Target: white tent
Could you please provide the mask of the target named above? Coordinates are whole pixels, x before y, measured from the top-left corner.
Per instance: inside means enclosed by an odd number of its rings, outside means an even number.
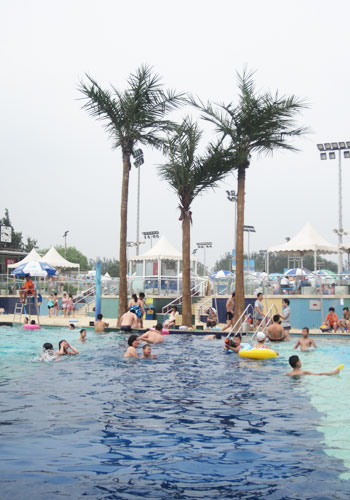
[[[177,260],[182,260],[182,255],[169,241],[165,236],[162,236],[156,244],[150,249],[144,253],[138,256],[132,257],[128,260],[152,260],[157,259],[162,260],[166,259]]]
[[[52,246],[48,251],[41,259],[42,262],[45,262],[49,264],[55,268],[62,269],[79,269],[81,265],[74,263],[72,263],[67,260],[58,253],[56,249]]]
[[[314,258],[315,270],[316,268],[316,263],[317,255],[326,254],[338,253],[338,247],[330,243],[319,234],[308,221],[301,230],[289,242],[279,245],[270,247],[267,249],[267,253],[275,253],[298,254],[302,256],[306,254],[313,254]]]
[[[17,268],[19,265],[31,262],[44,262],[43,258],[39,255],[35,248],[33,248],[27,256],[20,261],[16,263],[7,265],[9,269],[12,269]]]

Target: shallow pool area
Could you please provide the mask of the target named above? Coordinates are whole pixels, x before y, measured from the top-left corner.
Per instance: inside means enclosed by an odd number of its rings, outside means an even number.
[[[290,499],[348,499],[350,494],[350,444],[348,428],[349,403],[350,343],[341,339],[321,339],[317,351],[299,354],[304,368],[314,371],[332,370],[343,361],[345,367],[338,376],[326,377],[306,377],[296,380],[284,377],[294,341],[276,346],[280,353],[280,358],[262,361],[240,359],[236,354],[224,354],[221,341],[206,341],[196,336],[167,336],[163,345],[154,346],[152,351],[158,355],[157,360],[132,360],[123,358],[127,337],[116,333],[98,335],[89,330],[87,343],[77,341],[80,332],[50,328],[28,333],[19,328],[2,327],[0,331],[0,415],[1,431],[0,466],[2,499],[33,497],[43,499],[92,497],[102,499],[215,499],[224,498],[285,500]],[[66,339],[80,351],[79,355],[48,363],[37,362],[43,342],[51,342],[56,346],[60,339]]]

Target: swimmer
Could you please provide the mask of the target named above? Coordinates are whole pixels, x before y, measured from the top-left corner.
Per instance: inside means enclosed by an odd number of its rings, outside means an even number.
[[[283,328],[281,324],[281,319],[279,314],[277,314],[273,316],[273,323],[267,327],[266,332],[267,332],[267,336],[271,342],[279,341],[282,341],[286,339],[286,335]]]
[[[157,357],[157,355],[152,355],[151,351],[151,347],[149,344],[145,344],[143,347],[143,353],[141,357],[143,359],[156,359]]]
[[[137,335],[131,335],[128,340],[128,346],[129,346],[126,352],[125,353],[124,357],[128,358],[129,357],[139,358],[136,348],[139,346],[139,342],[138,337]]]
[[[68,328],[70,329],[68,330],[75,330],[75,325],[71,323],[70,323]]]
[[[65,340],[61,340],[59,343],[59,348],[56,352],[56,354],[60,356],[67,355],[76,355],[80,353]]]
[[[276,352],[277,355],[279,355],[279,353],[270,347],[265,345],[266,335],[262,332],[258,332],[256,336],[258,343],[253,346],[253,348],[258,349],[269,349],[275,352]]]
[[[204,340],[212,340],[221,339],[222,337],[222,336],[221,332],[216,332],[218,333],[208,335],[204,337]]]
[[[30,324],[32,325],[36,325],[36,324],[35,320],[31,320]]]
[[[102,320],[103,319],[103,315],[102,314],[98,314],[97,316],[97,320],[94,324],[96,334],[97,333],[101,333],[105,332],[105,327],[106,329],[109,325],[110,324]]]
[[[311,348],[312,347],[316,348],[317,347],[313,339],[309,338],[308,336],[309,332],[309,328],[305,326],[302,330],[302,338],[298,340],[295,346],[294,345],[294,349],[297,349],[299,346],[301,351],[305,351]]]
[[[285,374],[285,376],[292,376],[313,375],[322,375],[327,376],[337,374],[339,373],[341,368],[339,368],[339,367],[334,370],[330,372],[326,372],[314,373],[308,371],[302,370],[301,369],[301,363],[299,357],[295,355],[294,355],[289,358],[289,362],[290,366],[294,369],[292,371]]]
[[[53,346],[51,343],[44,343],[43,346],[43,352],[40,357],[39,360],[42,361],[46,361],[44,362],[55,360],[57,359],[57,355],[54,353]]]
[[[162,329],[162,325],[158,323],[156,326],[147,331],[139,337],[139,341],[144,341],[153,344],[164,342],[164,338],[162,334],[161,333]]]
[[[121,316],[121,330],[123,331],[130,332],[132,329],[137,328],[138,323],[138,319],[136,310],[134,309],[130,309],[132,310],[128,311]]]
[[[81,329],[80,332],[80,338],[78,340],[85,343],[86,339],[87,334],[86,329]]]
[[[226,342],[226,340],[228,340],[230,339],[226,339],[224,348],[225,351],[230,350],[236,353],[238,353],[243,347],[241,344],[241,336],[239,335],[235,335],[233,338],[233,345],[228,342]]]

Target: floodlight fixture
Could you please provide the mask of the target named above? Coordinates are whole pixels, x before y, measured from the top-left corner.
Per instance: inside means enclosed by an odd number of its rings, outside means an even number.
[[[345,159],[349,159],[350,157],[350,151],[344,151],[344,157]]]
[[[346,141],[346,147],[349,148],[350,148],[350,141]]]
[[[325,143],[324,146],[325,146],[325,150],[329,151],[330,149],[331,151],[331,144],[329,143]]]
[[[199,242],[197,243],[196,243],[198,248],[212,248],[212,242]]]
[[[244,231],[247,232],[256,232],[255,227],[253,226],[248,225],[244,225]]]
[[[320,156],[321,160],[327,160],[327,153],[323,152],[325,153],[320,153]]]
[[[329,159],[333,160],[334,158],[335,160],[336,156],[335,152],[330,152],[329,155]]]
[[[332,149],[332,150],[336,150],[339,149],[339,146],[337,142],[333,142],[331,143]]]
[[[346,145],[345,142],[339,142],[339,148],[342,149],[346,149]]]
[[[318,147],[319,151],[324,151],[324,145],[322,144],[317,144],[317,149]]]
[[[149,231],[147,232],[142,232],[143,236],[147,239],[154,238],[159,238],[159,231]]]
[[[142,149],[137,149],[133,152],[133,156],[135,159],[139,157],[143,156],[143,152]]]

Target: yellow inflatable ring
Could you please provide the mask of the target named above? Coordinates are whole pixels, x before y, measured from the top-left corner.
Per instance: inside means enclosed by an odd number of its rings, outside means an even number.
[[[244,348],[239,351],[239,356],[243,358],[256,359],[266,359],[273,358],[277,357],[277,353],[273,350],[268,348],[249,348],[251,349]]]

